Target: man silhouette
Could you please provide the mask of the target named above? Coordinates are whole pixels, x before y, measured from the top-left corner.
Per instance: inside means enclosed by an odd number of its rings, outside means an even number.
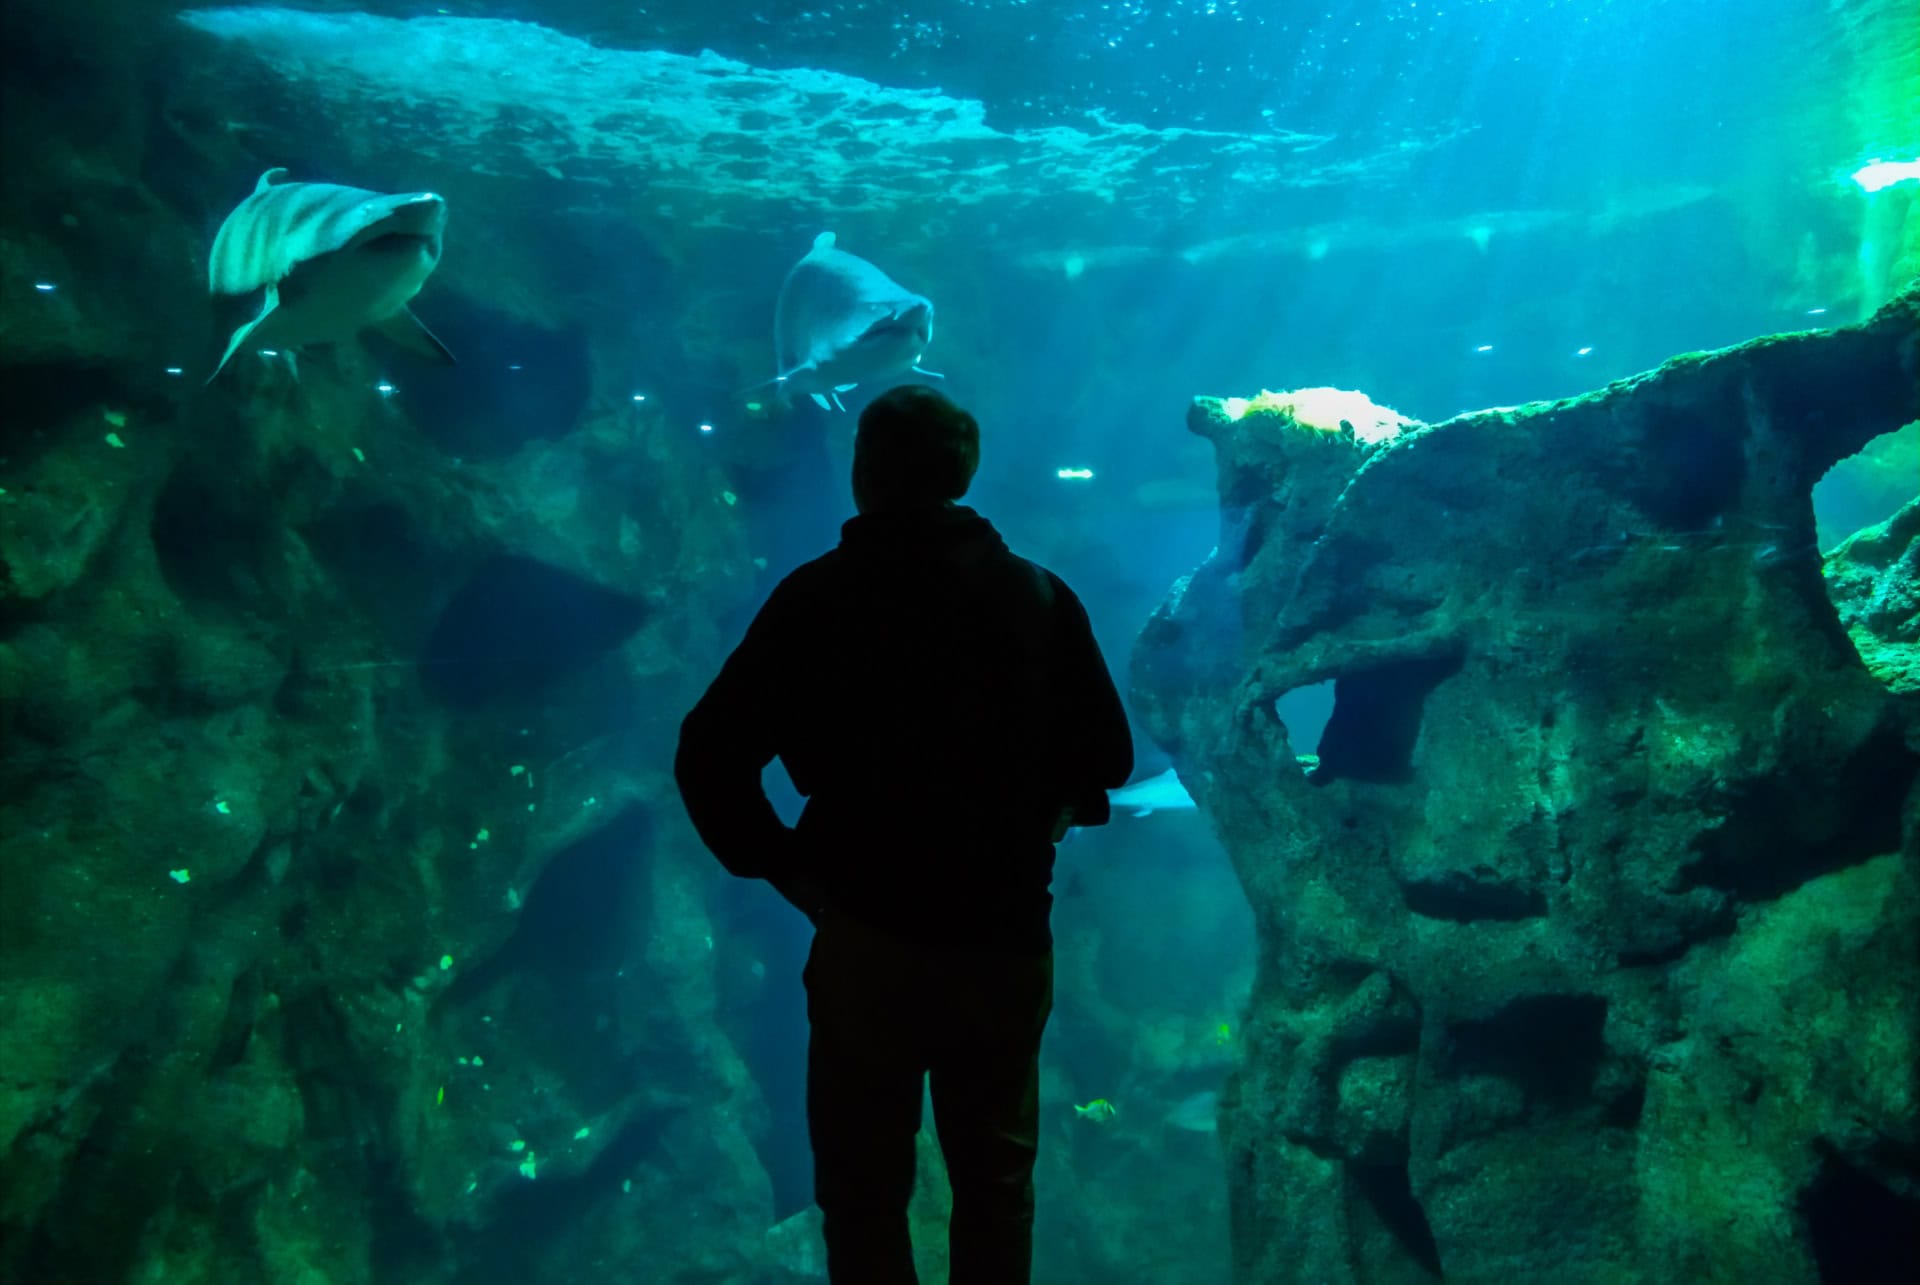
[[[1040,1038],[1052,1006],[1051,877],[1055,842],[1069,826],[1107,820],[1106,789],[1123,785],[1133,766],[1127,718],[1078,599],[1055,575],[1011,553],[989,522],[960,505],[979,462],[977,422],[941,393],[920,385],[891,389],[859,417],[852,482],[859,515],[845,524],[839,547],[794,571],[777,587],[682,728],[675,774],[690,817],[706,844],[734,875],[766,878],[818,926],[805,974],[810,1026],[806,1106],[833,1285],[909,1285],[916,1280],[907,1222],[925,1077],[930,1076],[935,1123],[952,1185],[951,1285],[1019,1285],[1030,1280]],[[761,786],[761,770],[777,755],[807,803],[793,830],[779,821]]]

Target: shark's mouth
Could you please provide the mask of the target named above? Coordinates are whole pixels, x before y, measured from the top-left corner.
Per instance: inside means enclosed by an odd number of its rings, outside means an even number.
[[[437,237],[403,232],[387,232],[361,242],[357,248],[383,253],[404,253],[422,250],[433,253],[437,244]]]
[[[883,318],[872,325],[861,335],[861,343],[871,343],[885,340],[911,338],[924,347],[931,339],[931,311],[924,309],[914,309],[898,316]]]

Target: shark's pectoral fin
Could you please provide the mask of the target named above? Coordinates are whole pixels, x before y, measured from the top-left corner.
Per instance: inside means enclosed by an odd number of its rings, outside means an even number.
[[[836,385],[834,391],[840,393],[854,390],[858,386],[857,383],[847,383],[845,384]]]
[[[404,307],[391,317],[375,325],[372,329],[406,350],[431,361],[448,365],[456,364],[456,359],[448,348],[408,309]]]
[[[264,303],[259,313],[251,320],[238,327],[233,333],[225,350],[215,368],[204,383],[209,385],[253,331],[265,321],[279,304],[277,286],[270,285],[264,289]]]
[[[921,375],[926,377],[938,379],[944,379],[947,377],[942,373],[924,369],[916,364],[911,368],[913,373]]]
[[[826,395],[817,392],[810,395],[812,401],[816,403],[821,409],[831,409],[832,405]]]
[[[1153,814],[1155,808],[1149,807],[1142,807],[1132,813],[1132,816],[1136,818],[1143,818]]]
[[[286,349],[282,353],[289,371],[296,383],[299,379],[299,367],[297,355],[292,349]]]
[[[837,392],[830,397],[834,408],[844,413],[846,409]]]

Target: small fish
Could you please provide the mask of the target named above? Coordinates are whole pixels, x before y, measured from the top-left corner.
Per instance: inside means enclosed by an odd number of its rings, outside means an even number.
[[[786,275],[776,304],[775,341],[778,373],[773,381],[783,401],[804,393],[823,408],[845,409],[838,395],[862,384],[892,381],[910,373],[940,379],[940,374],[917,365],[933,334],[933,301],[905,289],[870,262],[835,248],[835,234],[823,231],[810,250]]]
[[[1106,1098],[1097,1098],[1084,1105],[1074,1105],[1073,1109],[1078,1117],[1097,1124],[1109,1122],[1117,1115],[1117,1108]]]
[[[253,193],[229,214],[216,236],[209,262],[209,289],[220,312],[240,311],[249,318],[233,330],[209,384],[244,343],[289,352],[303,345],[343,341],[371,327],[414,353],[451,365],[452,353],[416,319],[407,307],[440,260],[446,212],[444,199],[430,192],[390,195],[328,183],[281,182],[287,171],[277,167],[262,174]]]
[[[1190,1132],[1207,1133],[1216,1132],[1218,1127],[1219,1093],[1213,1090],[1206,1090],[1189,1096],[1176,1105],[1165,1118],[1165,1123],[1172,1128]]]
[[[1157,811],[1194,810],[1196,805],[1172,768],[1155,776],[1109,792],[1110,805],[1116,810],[1130,810],[1133,817],[1146,817]]]

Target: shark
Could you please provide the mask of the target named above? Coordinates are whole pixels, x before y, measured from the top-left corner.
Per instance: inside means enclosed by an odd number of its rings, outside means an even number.
[[[918,363],[932,336],[934,306],[930,299],[905,289],[868,261],[836,248],[835,233],[821,232],[806,255],[786,274],[776,303],[775,342],[778,375],[773,380],[783,401],[803,393],[824,409],[846,410],[839,396],[863,383],[884,382],[911,373],[930,378],[945,378],[939,372],[922,369]]]
[[[1169,768],[1158,775],[1109,792],[1110,805],[1116,810],[1129,810],[1134,817],[1146,817],[1157,811],[1194,810],[1197,806],[1173,769]]]
[[[253,192],[226,217],[216,236],[209,262],[209,288],[218,308],[242,310],[249,318],[232,331],[209,385],[245,342],[289,352],[307,344],[342,342],[364,329],[376,329],[410,352],[450,365],[454,356],[407,308],[440,260],[446,211],[444,199],[430,191],[392,195],[336,184],[284,181],[288,170],[273,167],[261,175]]]

